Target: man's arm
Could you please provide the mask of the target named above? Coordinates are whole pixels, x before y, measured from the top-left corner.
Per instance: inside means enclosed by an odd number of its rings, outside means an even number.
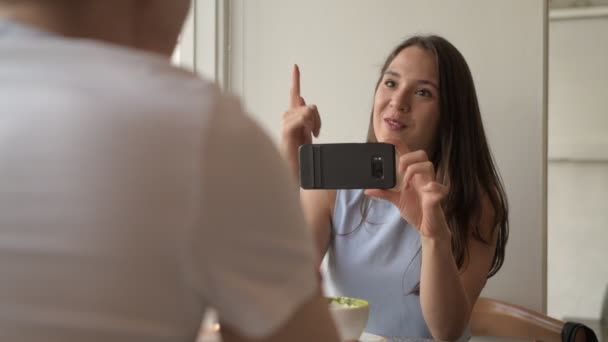
[[[222,331],[223,342],[279,342],[290,341],[295,342],[326,341],[339,341],[332,319],[329,314],[327,301],[318,292],[313,298],[301,305],[289,319],[270,336],[259,339],[252,339],[241,336],[229,327],[223,326]]]
[[[315,246],[311,233],[306,224],[294,182],[274,145],[258,126],[232,101],[220,103],[205,135],[201,208],[204,227],[193,236],[192,268],[194,286],[199,289],[204,303],[218,309],[226,341],[255,341],[339,341],[327,303],[322,297],[316,275]]]

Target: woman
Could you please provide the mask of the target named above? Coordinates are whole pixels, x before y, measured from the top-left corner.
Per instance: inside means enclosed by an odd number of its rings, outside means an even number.
[[[334,285],[343,295],[364,298],[370,301],[371,308],[367,331],[381,335],[421,337],[449,340],[469,338],[466,330],[473,307],[488,278],[496,273],[502,265],[508,233],[508,212],[506,196],[486,140],[474,85],[468,65],[458,50],[444,38],[436,36],[415,36],[398,45],[387,58],[377,82],[367,141],[393,143],[399,152],[398,171],[399,186],[391,190],[301,190],[302,205],[313,231],[319,251],[319,260],[329,251],[328,274]],[[318,135],[321,125],[319,113],[314,105],[306,106],[299,90],[299,71],[295,66],[289,111],[283,114],[281,151],[295,174],[298,169],[297,148]]]

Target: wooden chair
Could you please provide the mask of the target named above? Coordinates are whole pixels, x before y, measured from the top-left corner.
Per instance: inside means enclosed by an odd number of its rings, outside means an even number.
[[[492,299],[480,297],[474,307],[471,318],[471,331],[473,336],[487,336],[498,337],[517,338],[535,341],[552,342],[562,342],[562,332],[565,322],[520,306]],[[582,342],[586,341],[586,334],[580,329],[576,336],[576,342]]]

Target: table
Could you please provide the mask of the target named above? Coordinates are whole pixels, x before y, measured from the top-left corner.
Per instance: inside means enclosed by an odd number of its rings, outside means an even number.
[[[433,340],[417,338],[399,337],[384,337],[367,333],[363,333],[363,334],[358,342],[434,342]],[[208,331],[202,331],[198,337],[197,342],[221,342],[221,337],[218,330],[210,330]]]
[[[418,338],[402,337],[384,337],[367,333],[364,333],[361,337],[360,342],[433,342],[433,340],[427,339]]]

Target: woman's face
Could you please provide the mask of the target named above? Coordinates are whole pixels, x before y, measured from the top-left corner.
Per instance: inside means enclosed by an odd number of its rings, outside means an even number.
[[[402,50],[389,65],[381,80],[375,95],[373,110],[373,126],[376,137],[379,142],[384,142],[390,138],[397,138],[407,145],[410,151],[425,150],[430,157],[435,149],[432,145],[435,140],[440,115],[439,110],[439,83],[438,70],[434,55],[428,51],[416,46],[411,46]]]

